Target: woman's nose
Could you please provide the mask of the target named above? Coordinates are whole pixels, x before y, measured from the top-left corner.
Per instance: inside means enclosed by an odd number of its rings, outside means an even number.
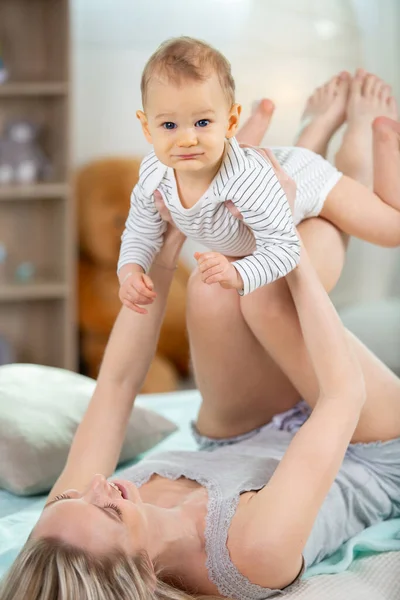
[[[96,474],[93,478],[90,485],[88,492],[89,495],[93,495],[93,494],[97,495],[108,491],[109,484],[104,476],[100,474]]]

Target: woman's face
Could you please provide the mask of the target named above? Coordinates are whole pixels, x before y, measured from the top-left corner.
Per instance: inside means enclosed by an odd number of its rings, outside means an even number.
[[[116,548],[123,551],[129,555],[134,555],[148,547],[148,526],[145,508],[137,488],[131,483],[125,480],[108,482],[102,475],[96,475],[85,492],[81,493],[72,489],[57,497],[46,505],[40,518],[32,533],[32,538],[53,537],[61,539],[68,543],[96,553],[106,553],[110,550]]]

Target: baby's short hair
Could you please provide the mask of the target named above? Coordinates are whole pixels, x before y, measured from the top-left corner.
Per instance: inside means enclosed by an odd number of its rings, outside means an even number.
[[[204,42],[187,36],[173,38],[163,42],[150,58],[145,66],[142,76],[141,85],[142,102],[144,107],[147,99],[147,89],[150,79],[154,76],[164,76],[173,83],[180,84],[183,80],[204,81],[213,73],[217,74],[223,90],[231,106],[235,100],[235,83],[231,73],[231,66],[228,60],[216,49]]]

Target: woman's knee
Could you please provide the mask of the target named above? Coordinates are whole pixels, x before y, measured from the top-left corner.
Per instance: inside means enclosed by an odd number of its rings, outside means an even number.
[[[261,288],[241,298],[236,291],[223,289],[218,284],[210,285],[204,284],[197,268],[191,275],[188,283],[187,294],[187,316],[189,329],[199,323],[218,323],[218,328],[223,323],[233,323],[237,318],[239,314],[249,325],[260,318],[265,322],[271,319],[275,320],[284,317],[292,301],[288,286],[283,279]]]
[[[236,291],[223,289],[218,284],[208,285],[201,280],[201,276],[197,268],[195,269],[189,279],[187,290],[187,307],[188,327],[199,319],[203,322],[206,321],[215,321],[215,319],[225,319],[229,318],[240,309],[238,295]]]

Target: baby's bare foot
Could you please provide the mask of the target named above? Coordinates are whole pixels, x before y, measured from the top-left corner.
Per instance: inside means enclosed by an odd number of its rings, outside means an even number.
[[[398,117],[397,104],[391,93],[391,88],[386,83],[376,76],[368,73],[361,69],[358,69],[351,83],[349,97],[346,111],[347,125],[342,144],[336,156],[336,166],[346,174],[371,187],[373,178],[372,147],[372,124],[377,117],[387,117],[396,121]]]
[[[259,146],[261,143],[265,134],[268,129],[271,118],[274,111],[275,107],[272,101],[268,99],[262,99],[256,106],[251,115],[240,129],[236,136],[238,141],[241,143],[248,144],[252,146]]]
[[[350,81],[350,74],[347,72],[343,72],[338,75],[330,79],[324,86],[317,88],[308,101],[302,117],[302,129],[295,145],[307,148],[315,152],[325,156],[330,139],[337,129],[343,124],[346,114],[346,107],[348,96]]]

